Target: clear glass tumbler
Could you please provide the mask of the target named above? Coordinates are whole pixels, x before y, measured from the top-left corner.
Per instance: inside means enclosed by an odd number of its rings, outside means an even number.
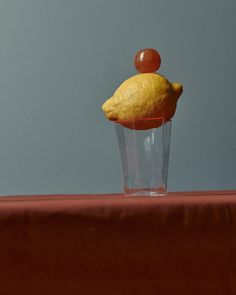
[[[167,194],[167,181],[168,175],[169,153],[171,133],[171,121],[166,121],[162,118],[148,119],[145,118],[137,121],[129,122],[115,122],[115,127],[119,148],[124,187],[124,194],[128,196],[163,196]],[[158,127],[142,130],[136,130],[144,124],[140,120],[145,120],[145,124],[149,124],[149,126],[158,126]]]

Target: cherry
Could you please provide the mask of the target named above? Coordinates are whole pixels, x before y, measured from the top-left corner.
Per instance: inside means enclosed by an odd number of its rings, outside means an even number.
[[[161,58],[159,53],[154,49],[149,48],[145,48],[145,49],[138,51],[136,55],[135,56],[134,63],[137,70],[138,71],[141,73],[152,73],[158,70],[161,64]]]

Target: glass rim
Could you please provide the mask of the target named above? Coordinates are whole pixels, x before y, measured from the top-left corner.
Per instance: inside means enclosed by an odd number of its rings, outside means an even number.
[[[139,118],[127,119],[117,120],[113,120],[114,123],[132,123],[146,121],[163,121],[161,122],[165,123],[173,121],[171,119],[167,120],[166,118],[162,117],[155,117],[149,118],[145,117],[143,118]]]

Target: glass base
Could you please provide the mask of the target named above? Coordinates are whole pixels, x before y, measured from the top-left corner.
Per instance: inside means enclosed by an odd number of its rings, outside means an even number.
[[[126,196],[145,197],[157,197],[164,196],[168,194],[167,190],[165,188],[149,189],[134,189],[124,188],[124,193]]]

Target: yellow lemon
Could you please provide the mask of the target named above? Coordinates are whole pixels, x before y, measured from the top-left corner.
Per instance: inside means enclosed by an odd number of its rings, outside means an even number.
[[[103,104],[102,109],[109,120],[118,121],[123,125],[130,128],[141,129],[147,129],[160,126],[160,120],[138,120],[145,118],[162,118],[169,121],[175,113],[177,101],[183,90],[182,84],[178,83],[171,83],[162,75],[155,73],[142,73],[131,77],[122,83],[115,92],[114,95]],[[137,121],[134,126],[132,121]]]

